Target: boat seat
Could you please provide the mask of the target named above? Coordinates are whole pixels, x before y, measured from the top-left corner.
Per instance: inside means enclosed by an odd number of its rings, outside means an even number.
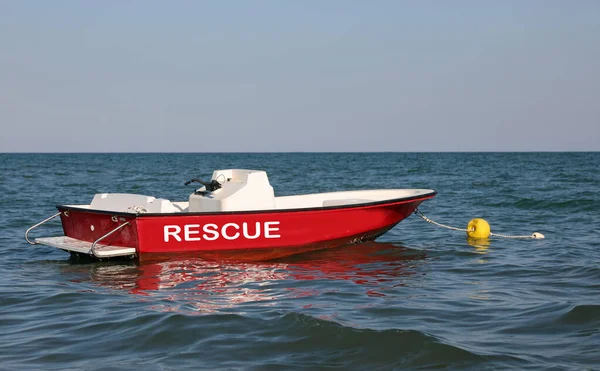
[[[90,209],[119,212],[140,213],[174,213],[181,212],[182,208],[174,205],[168,200],[145,195],[133,194],[107,193],[96,194],[90,204]]]

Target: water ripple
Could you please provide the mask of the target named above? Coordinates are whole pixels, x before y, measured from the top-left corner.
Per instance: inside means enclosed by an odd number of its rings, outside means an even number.
[[[0,369],[140,369],[424,369],[597,369],[600,320],[600,228],[598,193],[600,155],[596,153],[454,154],[435,153],[329,154],[112,154],[0,155],[0,278]],[[52,214],[56,203],[86,203],[95,192],[138,192],[178,200],[186,198],[190,190],[180,185],[184,180],[226,167],[265,168],[278,195],[334,190],[342,188],[416,187],[437,188],[439,195],[421,206],[429,218],[462,228],[473,217],[486,217],[495,232],[511,234],[543,232],[546,240],[510,240],[468,241],[463,233],[438,228],[411,216],[375,242],[266,262],[207,261],[192,257],[138,263],[130,261],[96,262],[73,261],[62,251],[24,244],[23,230]],[[58,221],[37,230],[35,236],[61,234]],[[457,163],[465,170],[456,172]]]

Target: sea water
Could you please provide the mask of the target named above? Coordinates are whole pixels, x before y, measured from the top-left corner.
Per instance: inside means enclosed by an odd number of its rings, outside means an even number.
[[[476,369],[600,369],[600,153],[188,153],[184,154],[0,154],[0,369],[172,370],[187,369]],[[26,228],[55,213],[55,204],[89,203],[95,193],[132,192],[184,202],[194,188],[182,184],[193,177],[209,179],[213,170],[228,168],[265,169],[277,195],[377,188],[433,188],[439,192],[435,198],[424,202],[419,210],[439,223],[463,229],[473,217],[485,218],[495,233],[525,235],[541,231],[546,240],[493,238],[488,241],[468,241],[464,233],[436,227],[413,214],[375,242],[300,255],[274,261],[250,263],[207,261],[191,257],[138,264],[134,261],[90,262],[71,260],[69,254],[53,248],[27,245],[23,237]],[[33,231],[34,237],[61,235],[60,222],[51,222]]]

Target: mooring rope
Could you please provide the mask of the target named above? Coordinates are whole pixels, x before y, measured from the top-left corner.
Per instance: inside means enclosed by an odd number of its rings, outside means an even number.
[[[467,233],[474,232],[475,228],[466,229],[462,228],[458,228],[442,224],[434,221],[426,216],[417,208],[414,212],[417,215],[427,222],[440,227],[452,230],[465,232]],[[509,235],[494,233],[490,231],[489,236],[504,238],[513,239],[540,239],[545,238],[543,234],[536,232],[530,235]]]
[[[416,209],[415,209],[414,213],[419,216],[424,220],[429,223],[448,229],[457,231],[468,232],[472,231],[474,229],[468,230],[470,229],[464,229],[448,226],[434,221],[425,216],[418,208]]]
[[[490,232],[490,236],[505,238],[512,239],[528,239],[526,238],[538,239],[545,238],[542,234],[538,232],[534,232],[533,234],[529,235],[507,235]]]

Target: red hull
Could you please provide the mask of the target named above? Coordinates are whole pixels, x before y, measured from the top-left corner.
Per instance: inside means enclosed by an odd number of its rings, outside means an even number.
[[[418,198],[395,200],[352,206],[292,210],[183,214],[118,214],[67,206],[58,206],[65,235],[91,243],[123,223],[130,222],[127,226],[105,239],[103,243],[118,246],[134,247],[138,256],[183,253],[195,253],[199,255],[221,257],[231,254],[237,259],[246,257],[250,260],[274,258],[314,250],[334,247],[373,239],[382,234],[410,215],[422,201],[436,196],[434,192]]]

